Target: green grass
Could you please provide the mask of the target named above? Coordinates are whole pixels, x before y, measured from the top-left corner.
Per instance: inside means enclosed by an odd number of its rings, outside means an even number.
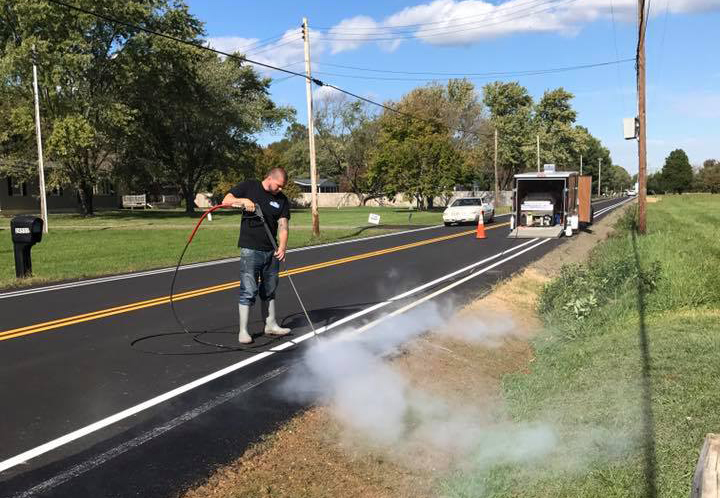
[[[547,455],[531,460],[466,470],[441,483],[443,496],[540,497],[589,497],[688,496],[693,473],[705,433],[720,431],[720,411],[717,404],[720,368],[720,195],[665,196],[661,202],[648,205],[648,235],[637,238],[634,250],[630,216],[621,219],[619,233],[594,249],[587,266],[568,268],[542,292],[539,309],[547,329],[533,341],[536,354],[529,373],[508,375],[502,383],[510,417],[520,423],[543,423],[557,431],[558,443]]]
[[[34,277],[20,280],[15,279],[13,248],[7,230],[0,243],[0,288],[15,287],[54,281],[120,273],[175,265],[189,234],[189,229],[165,229],[158,231],[142,229],[95,229],[91,230],[52,230],[32,250]],[[223,229],[203,229],[197,234],[184,259],[185,263],[211,260],[237,256],[238,228],[229,226]],[[289,244],[290,248],[387,233],[391,230],[373,228],[369,229],[325,229],[319,238],[313,238],[310,229],[291,229]]]
[[[183,210],[113,210],[111,211],[100,211],[94,216],[85,218],[77,214],[51,214],[49,221],[50,229],[125,228],[151,228],[155,229],[170,228],[192,228],[202,213],[201,209],[189,217]],[[381,214],[381,225],[436,225],[442,223],[442,212],[437,210],[431,211],[418,211],[405,209],[382,207],[384,208],[357,207],[359,208],[319,208],[320,227],[337,228],[356,228],[368,225],[368,215],[372,213]],[[213,221],[206,226],[210,227],[238,226],[241,212],[233,210],[221,210],[213,213]],[[291,225],[298,227],[311,227],[311,209],[292,209],[291,214]],[[9,224],[9,217],[5,217],[2,228],[7,228]]]

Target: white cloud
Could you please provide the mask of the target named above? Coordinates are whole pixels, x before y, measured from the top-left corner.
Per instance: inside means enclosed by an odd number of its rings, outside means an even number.
[[[578,0],[571,2],[561,1],[553,4],[533,2],[525,0],[511,0],[498,4],[480,0],[435,0],[428,3],[405,8],[379,21],[366,16],[357,16],[342,21],[329,30],[326,37],[333,53],[356,49],[367,43],[375,43],[385,50],[394,50],[405,40],[416,39],[434,45],[468,45],[485,39],[521,33],[550,32],[566,35],[574,35],[586,24],[602,19],[610,19],[611,12],[617,22],[636,22],[636,0]],[[673,0],[668,9],[674,13],[700,12],[720,9],[720,0]],[[664,8],[652,11],[653,15],[664,15]]]
[[[302,71],[302,66],[297,63],[304,61],[304,48],[299,29],[288,30],[279,40],[269,44],[256,44],[259,40],[255,38],[250,39],[238,37],[212,37],[208,39],[208,46],[226,52],[240,52],[250,59],[274,66]],[[264,74],[278,77],[281,73],[258,66],[256,69]],[[314,53],[319,54],[323,50],[321,46],[313,46]]]

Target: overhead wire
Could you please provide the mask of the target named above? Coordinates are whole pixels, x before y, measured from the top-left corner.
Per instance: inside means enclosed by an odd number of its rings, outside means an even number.
[[[413,72],[387,71],[387,73],[398,74],[409,74],[420,75],[425,74],[439,76],[445,76],[458,77],[472,80],[475,79],[489,79],[501,77],[507,77],[526,76],[550,74],[620,64],[634,61],[634,58],[628,58],[610,61],[563,67],[533,70],[497,72],[477,73],[431,73]],[[373,80],[402,81],[435,81],[439,78],[416,78],[394,77],[372,76],[348,74],[319,71],[314,71],[314,74],[326,75],[358,79]],[[356,68],[356,69],[383,72],[378,70]]]
[[[551,6],[544,9],[536,10],[526,14],[486,23],[477,24],[469,28],[448,30],[444,27],[442,32],[435,33],[434,30],[416,31],[406,35],[396,36],[379,35],[381,36],[364,35],[360,33],[354,38],[346,38],[350,35],[343,35],[340,37],[335,37],[331,32],[323,35],[323,39],[330,41],[364,41],[368,42],[377,41],[391,41],[408,39],[423,38],[445,37],[459,33],[474,31],[484,27],[502,24],[549,11],[554,9],[561,5],[566,5],[572,3],[578,0],[561,0],[557,2],[552,2]]]
[[[291,38],[286,40],[282,43],[275,44],[262,49],[263,50],[249,50],[248,54],[253,56],[273,50],[278,48],[284,46],[295,43],[303,38],[299,33]]]
[[[446,25],[440,28],[429,28],[429,30],[445,30],[451,27],[463,26],[477,23],[482,21],[473,21],[461,23],[453,23],[453,21],[444,20],[424,23],[390,26],[378,26],[371,29],[366,29],[359,27],[352,31],[334,27],[321,27],[316,29],[329,32],[336,34],[352,34],[358,31],[363,31],[357,34],[366,34],[375,32],[379,35],[385,35],[397,33],[411,33],[420,30],[425,30],[424,26],[441,24]],[[559,0],[530,0],[532,1],[517,4],[510,7],[505,8],[506,3],[498,5],[493,12],[488,12],[471,16],[467,16],[457,20],[465,20],[475,18],[482,18],[486,20],[499,14],[505,15],[509,13],[525,11],[545,4],[560,3]],[[523,9],[514,9],[520,6],[534,4]],[[401,28],[415,28],[411,30],[404,30]]]
[[[280,40],[286,36],[287,32],[263,39],[258,40],[255,42],[239,47],[236,51],[243,52],[249,50],[254,50],[262,46],[268,45]]]
[[[394,113],[400,115],[435,125],[448,126],[438,120],[415,115],[359,95],[355,93],[305,74],[282,67],[262,62],[234,53],[230,53],[207,46],[200,45],[188,40],[123,21],[110,16],[93,11],[67,3],[61,0],[46,0],[50,3],[121,25],[155,36],[171,40],[175,42],[210,52],[247,63],[299,77],[310,81],[318,86],[324,86],[330,88],[354,98]],[[451,131],[473,134],[478,137],[493,135],[490,133],[483,134],[476,132],[471,132],[467,130],[450,128]],[[577,0],[565,0],[565,3],[573,2]],[[602,66],[609,63],[601,63]]]

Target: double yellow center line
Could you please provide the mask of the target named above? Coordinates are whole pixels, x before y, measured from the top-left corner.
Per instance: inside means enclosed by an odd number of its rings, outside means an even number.
[[[0,341],[6,340],[94,320],[170,303],[170,296],[163,296],[157,298],[72,316],[0,332]],[[442,236],[402,245],[301,267],[280,272],[279,277],[289,276],[365,259],[460,237],[475,233],[475,229],[448,235]],[[208,294],[229,290],[239,286],[238,280],[217,285],[184,292],[172,295],[173,302],[197,297]],[[486,227],[486,229],[498,228],[510,224],[503,223]]]

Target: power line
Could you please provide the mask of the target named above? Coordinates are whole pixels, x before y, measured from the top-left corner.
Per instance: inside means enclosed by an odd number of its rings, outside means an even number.
[[[332,84],[326,83],[320,80],[292,70],[253,60],[243,56],[229,53],[206,46],[196,44],[190,41],[133,24],[102,14],[69,4],[59,0],[47,0],[48,2],[110,22],[125,26],[148,34],[166,39],[201,50],[207,51],[243,62],[274,70],[309,80],[319,86],[326,86],[356,99],[379,107],[391,112],[413,119],[436,125],[446,126],[445,124],[437,120],[417,116],[361,96]],[[493,135],[488,133],[484,134],[461,129],[447,128],[451,130],[463,133],[469,133],[477,137]]]
[[[236,54],[232,54],[206,46],[196,44],[190,41],[119,20],[112,17],[69,4],[59,0],[48,0],[48,2],[79,12],[105,20],[112,23],[116,23],[151,35],[160,37],[202,50],[208,51],[223,56],[252,64],[286,73],[293,76],[301,77],[314,83],[319,86],[326,86],[340,92],[357,99],[377,106],[400,115],[415,119],[436,125],[439,124],[446,126],[439,121],[428,119],[410,114],[361,96],[354,93],[331,84],[325,83],[318,79],[309,77],[304,74],[268,64],[252,60]],[[464,133],[467,131],[458,129],[460,132]]]
[[[325,63],[315,63],[321,65],[372,72],[407,75],[455,76],[469,78],[467,79],[502,77],[523,76],[547,74],[592,68],[620,64],[630,62],[635,60],[634,58],[618,59],[616,60],[603,62],[553,68],[531,70],[496,72],[472,73],[436,72],[412,72],[388,70],[383,70],[353,66],[348,66]],[[408,81],[432,81],[434,78],[414,78],[384,77],[366,76],[317,71],[316,74],[320,74],[360,79],[381,80]]]
[[[270,46],[261,50],[256,51],[255,49],[249,51],[251,55],[255,56],[256,55],[270,51],[289,44],[295,43],[303,38],[299,33],[297,35],[285,41],[285,42]]]
[[[478,30],[479,28],[502,24],[549,11],[554,9],[561,5],[573,3],[578,0],[561,0],[558,2],[552,2],[551,6],[544,9],[538,10],[522,15],[485,23],[477,24],[470,28],[447,30],[447,28],[442,28],[443,32],[434,33],[435,30],[415,31],[410,34],[401,36],[375,36],[359,33],[357,38],[334,37],[332,33],[327,33],[323,38],[324,40],[335,41],[390,41],[419,38],[424,38],[443,37],[459,33]]]
[[[416,28],[420,29],[424,26],[427,26],[441,24],[448,24],[447,19],[442,21],[431,21],[433,22],[389,26],[379,26],[372,29],[378,31],[382,30],[385,31],[390,31],[405,28]],[[506,8],[504,4],[496,6],[496,10],[512,10],[512,8],[519,7],[525,5],[541,3],[548,1],[549,0],[530,0],[532,1],[515,4],[510,8]],[[348,30],[337,29],[336,27],[319,27],[315,29],[329,31],[336,33],[352,33]],[[464,20],[481,17],[486,18],[490,16],[487,12],[482,14],[477,14],[461,18],[458,20]]]
[[[254,50],[258,48],[275,42],[283,38],[287,33],[282,33],[277,35],[263,39],[257,40],[257,41],[241,47],[236,50],[242,52],[249,50]]]

